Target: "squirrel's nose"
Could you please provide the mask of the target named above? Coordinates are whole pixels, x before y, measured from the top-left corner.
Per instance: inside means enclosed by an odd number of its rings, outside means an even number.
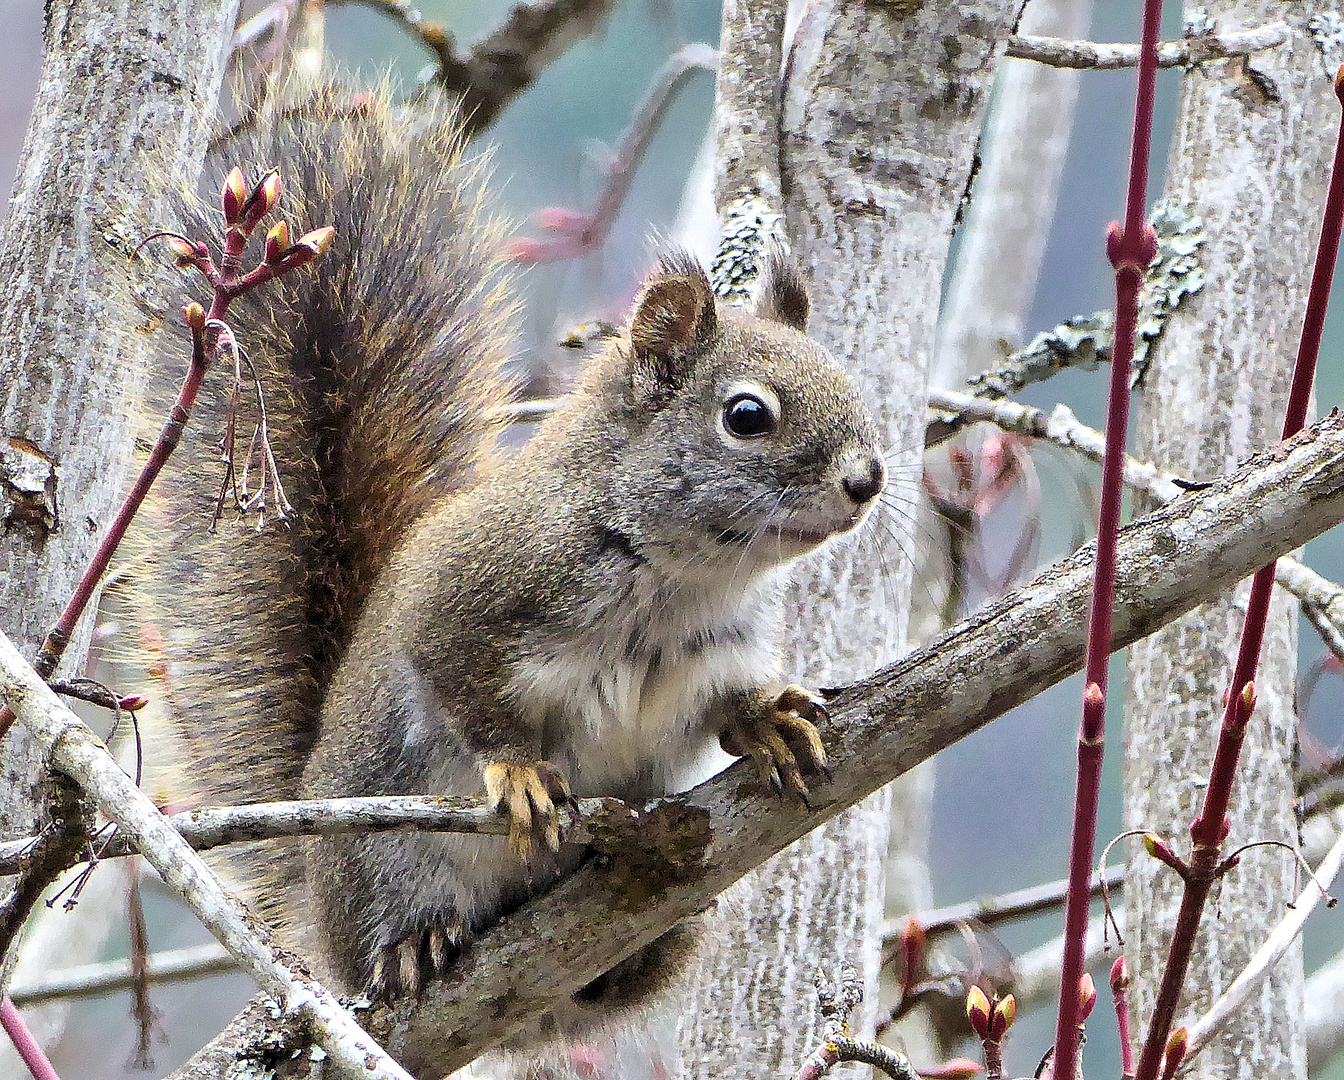
[[[878,457],[870,457],[866,461],[856,462],[852,472],[841,480],[845,491],[854,502],[861,505],[870,501],[880,492],[885,482],[885,468],[883,462]]]

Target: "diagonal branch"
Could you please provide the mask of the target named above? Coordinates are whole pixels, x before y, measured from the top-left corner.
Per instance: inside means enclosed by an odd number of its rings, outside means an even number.
[[[460,96],[465,137],[471,138],[490,126],[506,106],[531,85],[548,65],[578,40],[593,33],[614,7],[614,0],[552,0],[518,3],[503,24],[464,56],[458,55],[451,37],[439,24],[425,20],[408,0],[358,0],[394,19],[435,54],[439,66],[434,78],[445,90]]]
[[[552,1001],[577,989],[687,916],[700,911],[723,889],[772,854],[941,749],[1080,667],[1093,552],[1086,547],[1025,587],[983,609],[923,649],[836,696],[826,748],[837,764],[834,783],[819,792],[814,813],[746,791],[746,771],[737,767],[664,806],[669,830],[684,838],[687,856],[699,853],[700,865],[660,877],[619,857],[588,865],[489,931],[444,981],[429,988],[419,1003],[381,1011],[369,1020],[395,1055],[416,1044],[423,1052],[404,1062],[420,1074],[445,1075],[517,1030]],[[1309,433],[1264,455],[1204,492],[1183,497],[1123,531],[1111,647],[1128,644],[1206,599],[1230,588],[1272,554],[1290,550],[1344,518],[1344,418],[1332,415]]]
[[[317,1043],[348,1076],[409,1080],[404,1071],[362,1030],[334,997],[275,947],[262,923],[224,889],[213,873],[170,826],[92,732],[52,692],[4,634],[0,632],[0,696],[39,743],[53,764],[95,798],[102,810],[134,839],[137,847],[165,879],[189,903],[205,925],[256,978],[263,989],[284,1004],[286,1012],[302,1018]]]

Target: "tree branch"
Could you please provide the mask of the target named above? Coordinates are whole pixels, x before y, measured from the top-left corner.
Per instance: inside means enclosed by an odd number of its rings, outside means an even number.
[[[1099,70],[1113,70],[1138,66],[1139,45],[1072,41],[1037,35],[1014,35],[1007,43],[1006,53],[1008,57],[1033,61],[1057,68]],[[1288,27],[1283,22],[1274,22],[1260,27],[1224,33],[1212,32],[1188,37],[1181,40],[1158,43],[1158,66],[1162,68],[1187,67],[1231,57],[1244,56],[1281,45],[1288,39]]]
[[[1059,404],[1049,413],[1014,401],[989,399],[955,391],[937,390],[930,392],[930,407],[956,415],[968,422],[990,422],[1006,431],[1075,451],[1093,462],[1100,462],[1105,447],[1102,433],[1079,422],[1069,408]],[[1300,602],[1309,620],[1316,626],[1327,646],[1344,662],[1344,589],[1289,556],[1281,556],[1276,566],[1275,582]],[[1165,503],[1175,499],[1188,490],[1177,483],[1174,476],[1149,463],[1128,456],[1125,463],[1125,483]]]
[[[195,809],[170,816],[165,819],[196,852],[234,843],[279,837],[336,835],[402,829],[508,836],[510,821],[489,807],[485,800],[439,796],[372,796],[271,802]],[[586,844],[594,838],[588,819],[605,820],[607,805],[624,808],[616,800],[578,799],[577,808],[562,810],[561,823],[566,839]],[[16,872],[27,863],[37,836],[0,843],[0,875]],[[123,857],[139,850],[128,837],[119,833],[98,846],[98,859]]]
[[[837,766],[834,783],[818,791],[814,812],[746,791],[748,771],[736,766],[684,796],[660,804],[665,826],[684,840],[686,857],[699,853],[700,863],[661,875],[620,856],[588,865],[484,934],[445,980],[430,987],[418,1003],[402,1003],[370,1018],[371,1029],[385,1032],[394,1055],[416,1044],[424,1053],[405,1062],[418,1073],[445,1075],[520,1028],[552,1001],[574,991],[679,921],[703,909],[723,889],[769,856],[924,759],[1079,668],[1093,554],[1084,548],[1025,587],[985,607],[917,653],[836,695],[825,743]],[[1206,491],[1184,496],[1124,530],[1112,647],[1128,644],[1193,606],[1226,590],[1273,555],[1297,546],[1344,518],[1344,418],[1332,415],[1307,434],[1263,455]]]
[[[500,28],[477,44],[465,58],[457,55],[451,36],[438,24],[425,20],[408,0],[358,0],[394,19],[435,54],[439,67],[434,79],[446,90],[460,96],[464,131],[469,139],[489,127],[506,106],[531,85],[544,69],[575,42],[593,33],[614,7],[614,0],[553,0],[518,3]]]
[[[0,632],[0,695],[61,771],[96,799],[101,810],[131,836],[137,847],[165,879],[186,900],[204,924],[256,978],[264,990],[283,1003],[286,1011],[303,1018],[314,1039],[349,1076],[409,1080],[406,1073],[356,1023],[331,994],[278,951],[264,925],[221,885],[213,873],[170,826],[92,732],[47,687],[4,635]]]

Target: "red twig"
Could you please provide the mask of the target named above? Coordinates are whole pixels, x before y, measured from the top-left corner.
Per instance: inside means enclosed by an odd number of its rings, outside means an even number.
[[[1065,944],[1055,1044],[1054,1077],[1071,1080],[1077,1075],[1079,999],[1076,990],[1084,973],[1083,958],[1103,754],[1107,676],[1115,570],[1129,406],[1128,386],[1138,308],[1138,295],[1144,271],[1156,253],[1156,235],[1144,220],[1156,72],[1161,0],[1144,0],[1139,70],[1124,226],[1112,224],[1107,237],[1107,254],[1116,272],[1116,313],[1097,542],[1097,558],[1089,626],[1085,688],[1078,745],[1078,765],[1065,920]]]
[[[514,262],[525,265],[571,258],[595,249],[603,242],[633,182],[635,172],[672,101],[693,70],[717,70],[717,53],[709,45],[689,44],[680,49],[664,65],[630,126],[622,137],[619,147],[604,167],[604,185],[591,211],[583,212],[559,208],[549,208],[538,212],[539,223],[552,234],[552,239],[519,238],[510,244],[510,256]]]
[[[1203,807],[1191,825],[1192,853],[1168,958],[1136,1074],[1139,1080],[1155,1080],[1171,1060],[1169,1034],[1190,959],[1202,910],[1214,882],[1222,871],[1220,850],[1229,828],[1227,813],[1241,748],[1255,700],[1254,682],[1270,604],[1275,566],[1272,562],[1255,574]],[[1284,440],[1296,434],[1304,426],[1344,220],[1344,121],[1339,132],[1296,363],[1283,426]],[[1342,66],[1334,81],[1335,94],[1344,105],[1344,70]]]
[[[0,1024],[8,1035],[24,1063],[35,1080],[61,1080],[7,994],[0,1001]]]
[[[309,263],[325,251],[335,231],[329,226],[309,233],[290,246],[286,224],[280,221],[267,236],[264,261],[250,272],[242,273],[242,258],[252,233],[279,200],[280,183],[277,173],[269,173],[248,193],[240,170],[234,168],[225,181],[222,199],[227,231],[219,270],[215,267],[206,245],[171,233],[158,233],[148,239],[166,237],[181,267],[195,267],[213,287],[214,298],[208,314],[197,304],[189,304],[184,314],[193,336],[193,356],[184,381],[156,444],[56,624],[49,630],[32,666],[45,680],[53,674],[81,617],[155,479],[179,443],[206,374],[214,359],[229,305],[235,299],[274,278]],[[0,738],[4,737],[16,716],[6,705],[0,708]]]
[[[1114,963],[1110,973],[1109,980],[1113,995],[1113,1003],[1116,1015],[1120,1046],[1122,1074],[1123,1080],[1130,1080],[1135,1072],[1130,1026],[1130,1016],[1127,993],[1130,983],[1130,975],[1125,957],[1121,956]]]

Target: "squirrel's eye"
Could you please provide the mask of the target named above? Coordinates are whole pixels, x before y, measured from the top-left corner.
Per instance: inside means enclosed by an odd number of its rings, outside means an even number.
[[[740,393],[730,398],[725,404],[722,418],[725,429],[733,436],[744,439],[757,438],[771,433],[775,430],[776,419],[769,406],[754,394]]]

